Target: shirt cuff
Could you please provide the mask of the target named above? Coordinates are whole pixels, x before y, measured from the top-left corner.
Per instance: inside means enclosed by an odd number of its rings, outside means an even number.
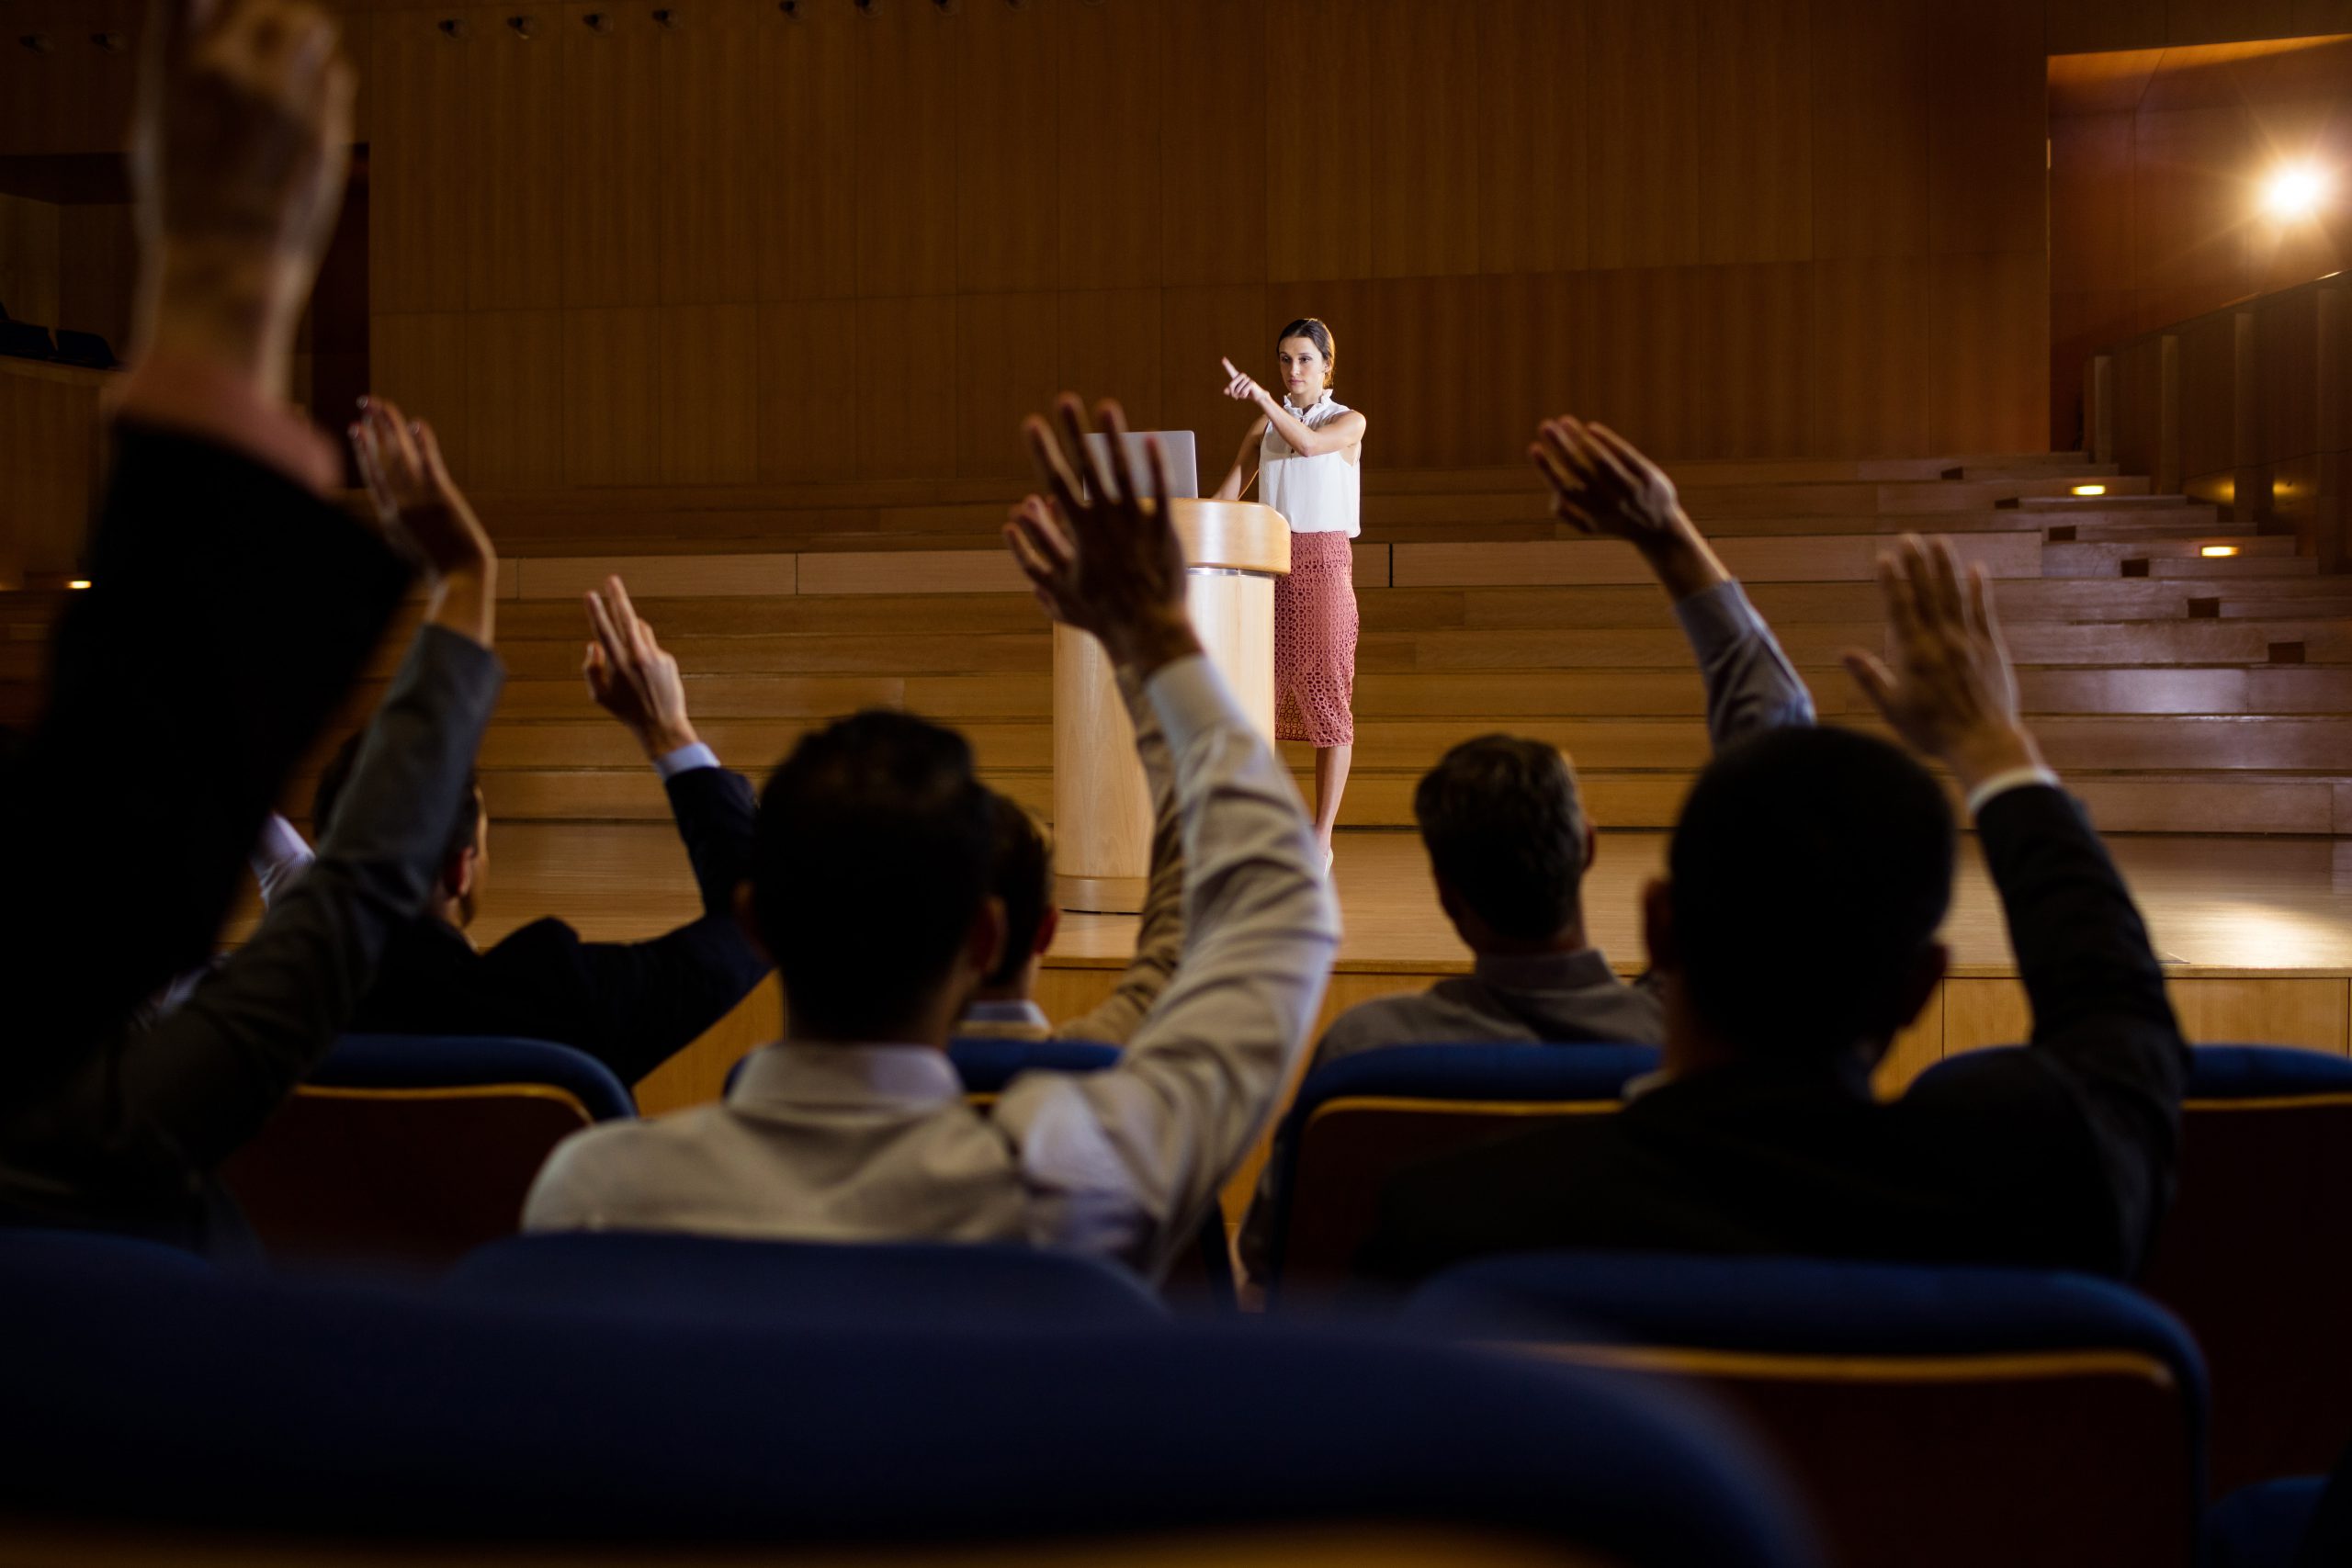
[[[113,404],[114,418],[177,430],[234,450],[322,496],[341,481],[340,449],[296,409],[260,398],[245,379],[199,359],[162,354],[148,356],[129,372]]]
[[[1214,729],[1251,728],[1216,666],[1204,655],[1194,655],[1172,661],[1153,675],[1144,689],[1159,718],[1163,734],[1173,754],[1181,756],[1194,739]]]
[[[257,840],[249,856],[249,864],[257,880],[266,885],[274,874],[307,864],[312,857],[311,848],[289,822],[280,815],[272,813],[265,821]]]
[[[714,769],[720,766],[719,759],[709,745],[697,741],[676,749],[655,759],[655,765],[661,777],[666,781],[682,773],[701,769]]]
[[[1703,664],[1717,651],[1765,631],[1765,625],[1736,581],[1725,581],[1676,602],[1673,611]]]
[[[2057,773],[2047,766],[2027,765],[2000,772],[1979,783],[1966,797],[1966,811],[1970,819],[1974,820],[1994,798],[2018,788],[2037,786],[2060,787],[2061,781]]]

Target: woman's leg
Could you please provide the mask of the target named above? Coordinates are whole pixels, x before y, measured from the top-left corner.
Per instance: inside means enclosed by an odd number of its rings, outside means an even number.
[[[1332,838],[1352,759],[1352,744],[1317,748],[1315,751],[1316,831],[1319,845],[1328,854],[1332,849]]]

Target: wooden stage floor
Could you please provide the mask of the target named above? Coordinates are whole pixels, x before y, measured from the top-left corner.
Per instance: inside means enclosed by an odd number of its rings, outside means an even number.
[[[2173,998],[2192,1040],[2275,1042],[2352,1054],[2352,840],[2117,836],[2111,841],[2173,978]],[[647,937],[691,917],[695,905],[683,852],[667,824],[538,825],[492,825],[490,886],[475,934],[485,943],[538,915],[558,914],[594,939]],[[1470,958],[1439,912],[1418,838],[1408,831],[1343,831],[1336,868],[1346,933],[1324,1016],[1373,996],[1422,986],[1467,967]],[[2027,1018],[1998,907],[1973,840],[1963,844],[1956,904],[1944,933],[1953,951],[1953,976],[1894,1054],[1883,1083],[1891,1089],[1943,1054],[2025,1037]],[[1639,969],[1638,890],[1663,865],[1665,833],[1604,832],[1585,897],[1592,936],[1623,972]],[[1133,942],[1132,917],[1071,916],[1050,955],[1039,998],[1057,1016],[1085,1007],[1106,991]],[[640,1101],[651,1111],[713,1096],[729,1063],[777,1029],[777,1005],[770,986],[641,1088]]]

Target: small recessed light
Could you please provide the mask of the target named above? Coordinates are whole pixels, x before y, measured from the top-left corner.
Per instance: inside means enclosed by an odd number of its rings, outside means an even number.
[[[68,581],[66,587],[70,590],[89,590],[93,585],[92,581],[85,579],[76,579]]]
[[[2223,545],[2210,545],[2199,547],[2201,556],[2210,558],[2236,557],[2239,553],[2239,547]]]
[[[2075,497],[2094,497],[2104,496],[2107,492],[2107,488],[2104,484],[2095,483],[2075,485],[2070,492]]]

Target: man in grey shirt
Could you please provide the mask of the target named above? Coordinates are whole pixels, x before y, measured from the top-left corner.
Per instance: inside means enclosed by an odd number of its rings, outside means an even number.
[[[1626,984],[1587,937],[1580,884],[1597,844],[1568,761],[1551,744],[1498,733],[1458,744],[1418,784],[1414,805],[1443,911],[1476,958],[1473,972],[1419,992],[1371,999],[1339,1016],[1319,1040],[1308,1069],[1366,1051],[1404,1044],[1609,1042],[1658,1044],[1664,1033],[1663,1008],[1646,979]],[[1814,722],[1811,695],[1762,620],[1680,505],[1674,484],[1657,466],[1608,428],[1565,418],[1545,423],[1532,453],[1551,489],[1554,514],[1589,535],[1627,541],[1642,555],[1670,598],[1704,681],[1711,742],[1717,751],[1770,728]],[[1242,1258],[1253,1267],[1266,1256],[1276,1161],[1270,1161],[1241,1236]]]

